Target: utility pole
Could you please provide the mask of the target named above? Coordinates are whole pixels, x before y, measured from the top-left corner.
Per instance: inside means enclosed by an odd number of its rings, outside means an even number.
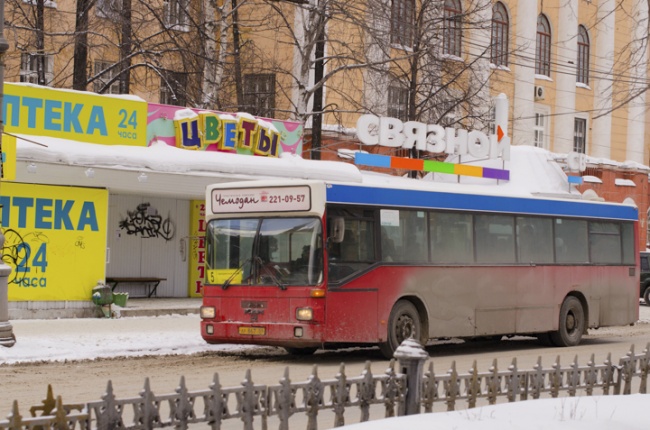
[[[3,232],[0,229],[0,346],[10,347],[14,345],[16,340],[14,335],[12,326],[9,322],[8,313],[8,279],[11,272],[11,267],[4,263],[1,258],[5,240]],[[4,125],[2,121],[3,100],[4,88],[4,55],[9,48],[8,43],[4,36],[4,12],[5,0],[0,0],[0,153],[2,146],[2,141]],[[0,164],[0,182],[2,175],[2,164]]]
[[[323,100],[323,84],[313,92],[313,101],[312,110],[313,114],[312,121],[312,148],[311,159],[317,160],[321,160],[322,136],[322,122]],[[323,79],[324,70],[325,40],[325,18],[324,16],[318,21],[320,22],[315,47],[314,81],[315,85]]]

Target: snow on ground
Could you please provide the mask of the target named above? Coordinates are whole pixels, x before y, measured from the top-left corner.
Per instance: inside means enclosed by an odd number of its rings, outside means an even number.
[[[424,414],[370,421],[365,423],[346,426],[348,430],[392,430],[401,428],[412,430],[550,430],[638,430],[650,428],[650,415],[644,412],[650,401],[650,394],[636,394],[624,396],[601,396],[531,400],[459,411]]]
[[[0,348],[0,364],[4,363],[8,364],[30,362],[76,360],[126,356],[189,354],[208,351],[254,348],[240,345],[209,345],[201,338],[199,327],[200,319],[198,315],[173,315],[158,317],[137,317],[110,319],[92,319],[18,320],[10,321],[17,341],[12,348]]]
[[[13,348],[0,348],[0,365],[26,362],[77,360],[110,357],[177,354],[181,355],[209,351],[239,350],[256,346],[226,345],[207,345],[199,335],[199,315],[173,316],[139,317],[108,319],[11,320],[18,341]],[[377,430],[398,428],[448,430],[549,430],[553,429],[602,430],[637,430],[650,428],[650,415],[644,411],[650,401],[650,395],[637,395],[623,396],[602,396],[532,400],[451,412],[442,412],[381,420],[347,426],[352,430]],[[641,321],[650,323],[650,307],[641,306]]]

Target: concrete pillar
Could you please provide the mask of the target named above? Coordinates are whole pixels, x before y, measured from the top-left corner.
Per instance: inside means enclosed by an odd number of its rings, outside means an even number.
[[[648,164],[644,157],[645,118],[646,110],[646,98],[648,57],[647,34],[649,14],[649,8],[647,0],[634,0],[631,17],[636,24],[631,26],[632,48],[629,72],[631,76],[630,89],[631,95],[638,95],[628,104],[628,115],[626,159],[642,164]]]
[[[13,333],[13,328],[9,321],[8,314],[8,279],[12,268],[0,260],[0,346],[10,347],[15,344],[15,337]],[[4,235],[0,233],[0,251],[4,245]]]
[[[573,150],[574,116],[576,101],[577,34],[578,30],[578,0],[565,0],[566,4],[561,5],[564,11],[559,14],[556,43],[557,47],[557,63],[555,67],[558,71],[553,75],[556,82],[556,94],[553,141],[550,150],[559,153],[567,153]]]
[[[537,1],[518,1],[517,8],[516,44],[513,51],[517,52],[517,62],[521,64],[514,65],[515,81],[515,88],[513,104],[513,125],[512,144],[517,145],[534,145],[534,127],[535,123],[534,114],[535,59],[536,55]]]
[[[488,122],[490,103],[490,90],[489,79],[491,71],[490,68],[490,52],[492,16],[492,9],[491,0],[478,0],[475,4],[476,11],[473,17],[474,23],[469,33],[470,42],[467,48],[470,55],[468,60],[471,64],[472,74],[469,84],[471,88],[471,100],[470,107],[474,116],[477,120],[475,124],[471,124],[470,128],[478,130],[487,131],[486,127]]]
[[[405,404],[403,413],[399,413],[399,415],[412,415],[420,413],[422,383],[423,375],[422,373],[425,361],[429,358],[428,354],[420,343],[412,338],[403,341],[394,354],[394,358],[398,360],[400,368],[400,372],[406,375],[406,389]]]
[[[615,53],[615,14],[618,2],[614,0],[601,0],[598,6],[596,32],[595,68],[599,73],[593,76],[594,84],[594,112],[591,117],[600,116],[592,121],[592,128],[591,149],[588,155],[599,158],[611,158],[611,146],[612,116],[611,112],[612,104],[612,81]]]
[[[0,259],[0,346],[4,346],[9,347],[15,345],[15,339],[12,326],[9,322],[8,313],[8,279],[12,269]],[[4,80],[4,55],[9,47],[8,43],[4,36],[4,0],[0,0],[0,147],[1,149],[2,135],[4,125],[1,121],[2,116]],[[0,230],[0,258],[2,255],[2,250],[4,246],[4,235]]]

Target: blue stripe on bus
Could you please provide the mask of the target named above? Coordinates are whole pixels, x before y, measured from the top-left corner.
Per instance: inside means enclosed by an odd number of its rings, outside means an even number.
[[[460,194],[414,190],[366,187],[332,184],[327,184],[327,202],[332,203],[419,208],[433,208],[455,210],[466,210],[490,212],[505,212],[510,213],[616,219],[627,220],[638,220],[638,209],[631,206],[565,201],[472,194]]]

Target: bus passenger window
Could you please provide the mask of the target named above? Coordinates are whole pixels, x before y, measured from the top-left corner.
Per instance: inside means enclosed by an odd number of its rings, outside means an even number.
[[[327,245],[328,261],[328,281],[336,283],[354,274],[362,271],[375,262],[374,254],[375,250],[374,229],[374,225],[371,216],[362,211],[349,210],[345,212],[345,228],[342,241],[339,244],[332,240],[332,237],[328,237]],[[336,216],[340,216],[336,210],[331,210],[332,217]],[[330,218],[328,216],[328,233],[329,231]]]
[[[585,263],[589,262],[588,232],[587,221],[556,218],[555,223],[556,262],[561,263]]]
[[[453,264],[472,263],[474,260],[473,239],[473,224],[472,215],[456,213],[444,213],[432,212],[429,215],[430,233],[430,243],[432,251],[432,263],[448,263]]]
[[[533,263],[553,263],[553,251],[552,220],[548,218],[528,217],[516,217],[517,229],[517,242],[518,262],[530,264]]]
[[[344,261],[354,261],[358,260],[359,250],[359,245],[352,231],[353,230],[346,230],[344,236],[343,242],[340,244],[341,254],[341,259]]]
[[[393,239],[389,235],[384,227],[381,227],[381,248],[382,260],[388,262],[392,262],[397,260],[397,255]]]

